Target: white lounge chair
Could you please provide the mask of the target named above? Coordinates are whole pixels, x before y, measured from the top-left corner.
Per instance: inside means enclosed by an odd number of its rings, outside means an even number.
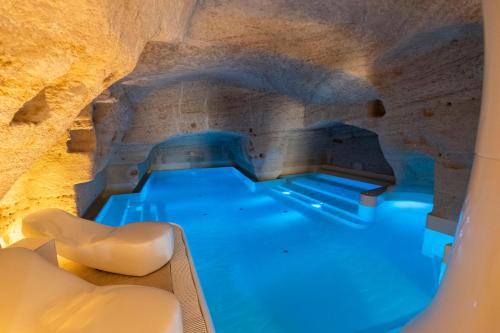
[[[168,262],[172,256],[174,248],[174,232],[171,224],[158,222],[147,222],[133,223],[118,227],[111,227],[80,218],[58,209],[45,209],[27,216],[23,219],[22,232],[27,237],[47,237],[55,239],[58,254],[69,259],[87,266],[114,273],[137,276],[144,276],[160,268]]]
[[[96,333],[109,332],[132,333],[142,332],[155,333],[183,333],[182,318],[180,305],[175,296],[167,291],[150,287],[122,285],[98,287],[54,266],[32,251],[22,248],[0,249],[0,333],[47,333],[51,332],[66,333]]]

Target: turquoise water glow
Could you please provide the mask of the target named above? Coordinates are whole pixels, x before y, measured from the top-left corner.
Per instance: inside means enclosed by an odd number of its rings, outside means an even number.
[[[438,286],[440,258],[430,258],[422,254],[425,218],[433,206],[427,202],[418,202],[406,199],[386,201],[371,212],[362,213],[357,204],[359,192],[377,187],[370,184],[319,174],[309,174],[272,181],[254,183],[232,168],[213,168],[154,172],[140,193],[112,196],[96,220],[109,225],[120,225],[135,221],[155,220],[175,222],[183,227],[213,320],[217,333],[303,333],[308,332],[383,333],[398,329],[430,302]]]

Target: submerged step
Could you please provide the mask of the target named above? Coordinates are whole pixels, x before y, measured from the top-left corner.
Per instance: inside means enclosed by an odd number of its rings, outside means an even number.
[[[159,221],[158,210],[156,203],[147,203],[147,202],[143,204],[143,210],[142,221]]]
[[[126,215],[131,220],[135,222],[146,221],[159,221],[159,212],[158,205],[154,202],[131,201],[130,199],[125,207],[124,217]],[[120,225],[126,224],[123,220]]]
[[[360,187],[355,187],[351,185],[340,182],[333,179],[322,178],[315,175],[311,175],[303,178],[298,178],[294,181],[316,187],[317,190],[323,191],[327,191],[337,193],[349,197],[355,197],[359,195],[359,193],[365,191],[365,189]]]
[[[328,202],[334,205],[338,205],[347,210],[356,210],[359,201],[360,193],[345,189],[328,185],[329,186],[324,186],[321,182],[309,179],[298,178],[289,181],[283,185],[296,191],[320,200]]]
[[[305,213],[309,214],[309,213],[326,215],[330,218],[337,220],[352,227],[360,228],[367,224],[368,219],[364,219],[358,214],[358,210],[353,211],[346,210],[339,207],[311,197],[298,192],[294,191],[287,187],[281,186],[271,189],[271,192],[276,199],[283,201],[292,201],[298,204],[304,208]]]
[[[380,185],[378,185],[361,181],[332,175],[330,174],[318,173],[314,173],[307,176],[338,186],[346,187],[359,192],[371,190],[380,187]]]
[[[354,226],[364,225],[373,219],[375,205],[363,205],[361,202],[363,197],[363,193],[369,193],[379,188],[379,186],[354,180],[328,175],[316,173],[306,175],[285,177],[285,182],[280,186],[275,189],[274,193],[281,199],[285,199],[292,200],[318,212],[340,220],[345,223]]]

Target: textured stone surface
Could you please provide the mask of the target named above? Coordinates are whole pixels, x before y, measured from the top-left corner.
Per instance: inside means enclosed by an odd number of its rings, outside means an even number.
[[[234,132],[244,138],[246,148],[240,157],[259,178],[274,177],[285,171],[324,162],[346,167],[390,174],[393,169],[398,183],[436,187],[434,215],[456,220],[461,205],[471,164],[480,102],[482,74],[482,29],[479,0],[430,1],[294,0],[262,1],[222,0],[190,1],[128,1],[126,5],[120,2],[81,0],[68,2],[41,0],[36,4],[5,1],[0,4],[0,23],[2,39],[0,50],[0,136],[2,140],[0,193],[9,192],[0,202],[3,225],[11,223],[20,212],[66,200],[63,205],[82,212],[104,187],[129,188],[138,182],[153,148],[173,136],[208,131]],[[142,56],[133,71],[106,91],[85,109],[86,105],[106,88],[132,70],[142,51]],[[73,170],[65,176],[58,168]],[[390,167],[381,158],[382,151]]]
[[[161,89],[155,90],[145,96],[139,92],[142,88],[128,86],[129,96],[138,95],[141,99],[132,99],[136,112],[134,118],[121,142],[116,146],[118,153],[109,162],[113,165],[127,165],[140,163],[148,157],[151,149],[157,144],[181,133],[188,134],[208,131],[236,132],[245,139],[244,149],[247,156],[241,156],[245,161],[238,163],[250,173],[261,179],[274,178],[285,172],[305,170],[306,166],[332,163],[335,159],[340,166],[350,168],[355,161],[356,146],[360,148],[358,157],[368,171],[392,174],[391,168],[383,165],[381,170],[377,169],[383,157],[374,155],[381,154],[374,134],[330,121],[320,122],[312,126],[306,126],[307,117],[304,104],[290,97],[273,92],[261,91],[238,87],[215,81],[199,80],[190,79],[172,82]],[[351,138],[368,139],[374,142],[374,154],[371,154],[370,144],[348,145]],[[202,140],[191,142],[183,143],[195,149],[196,144],[201,145]],[[184,157],[171,155],[170,160],[173,163],[176,157],[180,163]],[[207,144],[211,137],[205,137]]]
[[[184,36],[186,25],[191,15],[195,0],[134,0],[125,2],[88,0],[63,1],[59,0],[15,1],[7,0],[0,3],[0,136],[2,143],[0,150],[0,170],[2,177],[0,184],[0,196],[4,196],[17,179],[31,168],[33,164],[51,149],[66,132],[82,108],[109,86],[132,70],[146,43],[152,39],[166,41],[180,41]],[[61,180],[61,187],[73,186],[73,181],[92,171],[92,166],[86,171],[84,163],[78,170],[82,175]],[[47,171],[54,168],[51,161],[44,167]],[[17,201],[22,201],[25,197],[20,193]],[[59,165],[63,161],[54,161]],[[17,196],[11,193],[10,198]]]

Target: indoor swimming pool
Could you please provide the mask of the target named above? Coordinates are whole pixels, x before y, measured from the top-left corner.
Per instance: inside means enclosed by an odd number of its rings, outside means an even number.
[[[232,167],[153,172],[139,193],[112,196],[97,218],[98,222],[110,225],[121,225],[135,221],[165,221],[177,223],[184,229],[194,262],[217,333],[301,333],[310,332],[375,333],[396,332],[409,320],[429,304],[437,289],[442,258],[422,254],[426,214],[432,210],[431,196],[422,196],[420,200],[409,199],[402,195],[389,196],[374,208],[361,207],[358,203],[360,193],[377,188],[375,185],[319,173],[303,174],[275,180],[255,183]]]

